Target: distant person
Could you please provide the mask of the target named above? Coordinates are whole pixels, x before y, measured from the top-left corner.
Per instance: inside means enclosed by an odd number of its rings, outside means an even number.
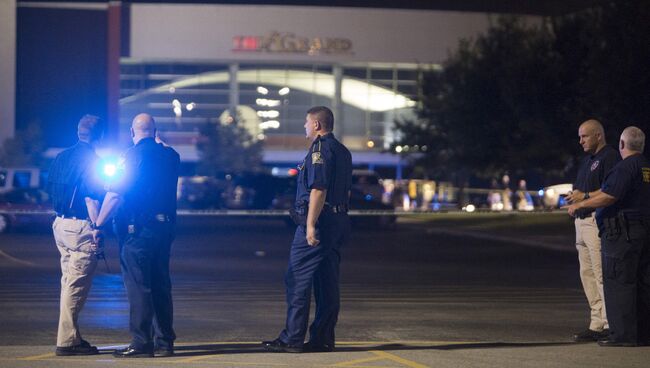
[[[532,197],[527,189],[526,181],[522,178],[519,182],[518,187],[516,194],[517,200],[517,204],[516,206],[518,211],[530,211],[534,210]]]
[[[503,204],[501,196],[501,192],[498,184],[497,179],[493,178],[491,182],[491,188],[488,194],[487,200],[491,211],[499,211],[503,210]]]
[[[171,245],[175,236],[176,208],[176,192],[180,160],[175,150],[155,140],[156,126],[153,118],[147,114],[138,114],[132,122],[131,133],[134,146],[125,153],[122,177],[110,186],[93,227],[97,229],[94,236],[101,237],[101,230],[116,212],[116,232],[119,238],[122,272],[130,306],[130,329],[132,340],[128,347],[114,352],[113,356],[118,358],[165,357],[174,355],[173,308],[169,267]]]
[[[585,294],[590,307],[590,325],[586,330],[574,334],[573,339],[578,342],[595,341],[609,335],[609,327],[604,299],[601,253],[601,241],[595,215],[594,208],[583,208],[570,214],[575,217],[576,245],[578,253],[580,276]],[[589,198],[599,192],[606,175],[616,164],[620,159],[618,152],[606,143],[604,130],[602,124],[598,120],[590,119],[581,124],[578,131],[580,145],[587,154],[581,162],[573,188],[567,197],[569,203],[577,204]]]
[[[309,151],[300,167],[297,182],[296,204],[291,214],[297,226],[291,247],[288,268],[285,276],[287,309],[285,328],[275,340],[262,342],[263,347],[268,351],[297,353],[304,352],[329,352],[335,349],[335,329],[340,307],[339,278],[339,266],[341,255],[341,247],[346,243],[350,233],[350,223],[348,215],[349,201],[352,179],[352,164],[350,151],[335,138],[332,132],[334,125],[334,115],[328,107],[318,106],[308,110],[305,125],[307,139],[312,142]],[[308,322],[312,288],[315,296],[316,306],[315,318],[309,329],[310,339],[304,344]]]
[[[512,198],[512,191],[510,187],[510,178],[508,174],[507,173],[503,175],[502,180],[502,191],[503,210],[506,211],[512,211],[513,209]]]
[[[607,174],[600,191],[585,200],[569,206],[569,213],[574,214],[585,208],[603,208],[597,215],[602,226],[604,290],[610,333],[598,342],[600,346],[625,346],[650,345],[650,163],[643,153],[645,142],[645,135],[638,127],[630,126],[621,133],[619,144],[619,150],[623,159]]]
[[[64,150],[57,155],[50,168],[47,186],[56,216],[52,225],[55,242],[60,254],[61,280],[60,309],[56,352],[57,356],[87,355],[98,354],[98,349],[83,339],[79,330],[78,319],[91,288],[93,276],[97,265],[97,255],[100,251],[98,243],[94,242],[91,224],[96,218],[98,205],[104,194],[100,184],[95,178],[95,166],[99,158],[95,152],[95,146],[102,136],[103,131],[101,121],[97,116],[85,115],[80,120],[77,127],[78,142],[73,146]]]

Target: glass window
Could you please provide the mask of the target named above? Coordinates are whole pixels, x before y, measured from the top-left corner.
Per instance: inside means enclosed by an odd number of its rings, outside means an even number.
[[[30,185],[31,173],[27,171],[15,171],[14,174],[13,183],[13,187],[18,188],[28,188]]]

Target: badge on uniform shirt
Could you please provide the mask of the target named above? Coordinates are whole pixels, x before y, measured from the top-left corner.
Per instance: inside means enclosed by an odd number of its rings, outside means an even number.
[[[323,160],[320,152],[313,152],[312,155],[312,164],[323,164]]]
[[[590,171],[592,171],[592,173],[595,169],[596,170],[599,165],[599,160],[597,160],[593,162],[591,166]]]

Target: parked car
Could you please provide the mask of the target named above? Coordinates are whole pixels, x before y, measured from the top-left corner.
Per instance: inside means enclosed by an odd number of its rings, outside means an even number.
[[[362,194],[362,196],[371,200],[382,201],[382,197],[384,190],[381,179],[377,173],[371,170],[359,170],[355,169],[352,173],[352,188],[356,190]]]
[[[239,175],[233,176],[228,180],[226,188],[222,194],[222,202],[227,209],[269,209],[272,205],[273,199],[284,192],[289,182],[296,179],[290,180],[286,178],[274,176],[266,173],[245,173]]]
[[[0,233],[16,228],[30,226],[35,226],[41,228],[51,225],[53,214],[48,194],[42,190],[35,188],[19,188],[0,194]]]
[[[44,172],[37,168],[31,167],[23,167],[19,168],[0,168],[0,193],[5,193],[17,188],[38,188],[44,180]]]
[[[549,209],[555,209],[560,207],[566,204],[566,197],[573,189],[573,185],[569,183],[559,184],[546,187],[540,191],[540,196],[542,197],[542,201],[544,208]]]

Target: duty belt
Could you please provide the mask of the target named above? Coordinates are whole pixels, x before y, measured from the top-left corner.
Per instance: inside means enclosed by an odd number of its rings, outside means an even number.
[[[77,216],[72,214],[60,213],[57,212],[55,216],[64,219],[83,220],[88,220],[88,216],[83,217],[81,216]]]
[[[616,217],[603,218],[603,222],[605,230],[608,235],[613,236],[623,233],[627,241],[630,241],[630,226],[643,226],[650,227],[650,217],[642,214],[638,211],[634,210],[622,210],[617,213]]]
[[[127,223],[132,224],[142,225],[153,222],[158,222],[163,223],[174,222],[174,217],[170,215],[162,213],[156,214],[144,214],[132,216],[128,219]]]
[[[348,213],[349,209],[349,206],[344,204],[338,205],[331,205],[326,203],[323,209],[324,211],[328,211],[339,214],[344,214]]]
[[[593,215],[594,211],[588,211],[583,213],[579,212],[576,217],[580,219],[583,219],[591,217]]]

